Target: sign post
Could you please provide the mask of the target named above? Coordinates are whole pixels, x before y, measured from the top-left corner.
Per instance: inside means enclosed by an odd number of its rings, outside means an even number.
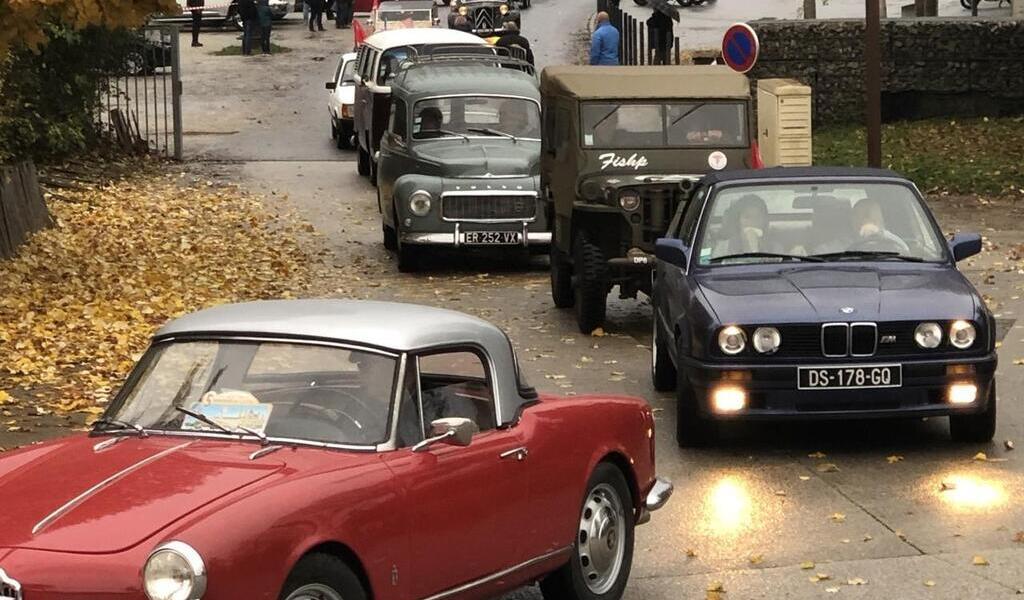
[[[753,68],[759,55],[760,46],[757,34],[750,26],[744,23],[738,23],[729,27],[723,38],[722,53],[725,63],[738,73],[747,73]]]

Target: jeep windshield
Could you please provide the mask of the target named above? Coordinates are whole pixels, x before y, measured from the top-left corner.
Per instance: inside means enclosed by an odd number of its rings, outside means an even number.
[[[466,138],[501,138],[517,140],[524,139],[536,141],[540,139],[540,111],[538,103],[528,99],[496,96],[459,96],[427,99],[416,102],[414,115],[413,136],[416,140],[434,139],[447,137]]]
[[[747,126],[747,104],[743,102],[701,102],[633,103],[624,104],[601,102],[595,102],[582,105],[582,144],[584,148],[607,149],[677,148],[745,148],[749,146]]]

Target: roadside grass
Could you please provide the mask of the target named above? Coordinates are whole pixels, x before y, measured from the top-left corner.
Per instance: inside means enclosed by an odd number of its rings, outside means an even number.
[[[940,119],[898,122],[883,125],[883,164],[913,180],[925,193],[976,194],[996,195],[1024,193],[1024,117],[1004,118]],[[846,125],[823,127],[814,133],[814,165],[864,166],[866,162],[866,134],[863,126]]]
[[[242,48],[240,44],[238,45],[228,46],[216,51],[209,53],[216,56],[242,56]],[[292,52],[292,48],[276,45],[278,44],[271,43],[271,54],[286,53]],[[260,55],[260,52],[258,40],[255,40],[253,51],[253,55]]]

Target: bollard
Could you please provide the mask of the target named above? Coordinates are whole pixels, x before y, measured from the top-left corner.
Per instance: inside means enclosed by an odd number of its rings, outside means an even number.
[[[646,64],[645,60],[648,50],[645,44],[645,32],[643,27],[639,27],[639,46],[640,52],[639,61],[639,65],[644,65]]]

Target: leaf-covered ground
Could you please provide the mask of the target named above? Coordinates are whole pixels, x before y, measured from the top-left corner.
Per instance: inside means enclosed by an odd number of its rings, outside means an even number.
[[[883,126],[883,164],[914,180],[925,193],[978,194],[1024,194],[1024,131],[1024,117],[1010,118],[940,119],[891,123]],[[859,126],[832,126],[820,128],[814,135],[814,164],[821,165],[860,166],[866,165],[866,136],[864,128]]]
[[[259,201],[234,188],[201,181],[187,183],[183,174],[148,171],[106,186],[72,192],[48,203],[56,225],[33,236],[14,260],[0,262],[0,411],[30,406],[39,414],[98,413],[157,328],[175,316],[218,303],[303,294],[309,283],[311,258],[298,243],[304,226],[266,213]]]

